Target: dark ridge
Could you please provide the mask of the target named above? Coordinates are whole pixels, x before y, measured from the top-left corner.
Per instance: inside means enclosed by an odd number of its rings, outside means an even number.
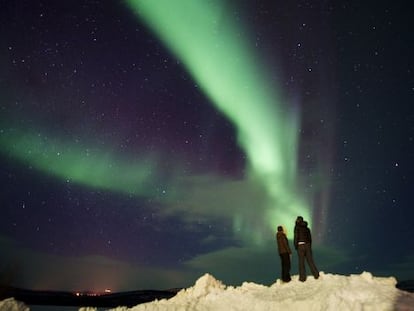
[[[82,293],[78,294],[70,292],[48,291],[39,291],[29,290],[11,287],[0,287],[0,300],[12,297],[17,300],[23,302],[27,305],[44,305],[67,306],[82,306],[103,307],[112,308],[120,306],[132,307],[139,304],[162,299],[168,299],[174,297],[180,289],[158,290],[143,290],[115,293],[109,293],[94,295],[90,293]]]
[[[398,289],[410,292],[414,292],[414,280],[405,280],[403,281],[399,281],[396,285],[396,286]]]

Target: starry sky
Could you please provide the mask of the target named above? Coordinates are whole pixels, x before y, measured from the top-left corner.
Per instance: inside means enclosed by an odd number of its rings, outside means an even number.
[[[235,1],[202,0],[48,1],[1,1],[0,6],[0,112],[0,207],[0,283],[35,289],[115,291],[189,286],[206,271],[230,285],[248,281],[270,284],[281,274],[275,239],[276,226],[284,225],[291,240],[295,216],[302,215],[312,225],[314,258],[321,272],[350,274],[368,271],[381,276],[394,276],[400,280],[414,278],[414,229],[409,220],[414,216],[411,193],[414,182],[414,80],[412,24],[408,8],[398,1],[373,5],[352,1]],[[297,274],[297,258],[294,252],[292,274]]]

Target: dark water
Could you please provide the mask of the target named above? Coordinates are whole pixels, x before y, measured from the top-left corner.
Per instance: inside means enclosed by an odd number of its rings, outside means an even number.
[[[70,306],[69,307],[63,306],[54,306],[36,305],[29,305],[30,311],[78,311],[80,307],[76,307]],[[96,310],[101,311],[108,310],[111,308],[99,308]]]
[[[38,291],[28,290],[10,287],[2,287],[0,293],[0,300],[13,296],[15,300],[25,303],[33,311],[78,311],[81,306],[101,306],[96,310],[101,311],[108,310],[117,306],[135,306],[139,304],[153,301],[157,299],[167,299],[176,295],[179,289],[161,290],[142,290],[116,293],[94,296],[83,295],[77,296],[72,293],[68,292]]]
[[[31,311],[77,311],[80,309],[77,307],[72,307],[54,306],[50,306],[34,305],[29,306],[29,307]]]

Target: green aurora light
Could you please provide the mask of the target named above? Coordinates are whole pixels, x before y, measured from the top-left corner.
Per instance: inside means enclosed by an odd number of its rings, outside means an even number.
[[[301,196],[297,188],[297,143],[298,123],[295,115],[288,111],[276,86],[270,85],[268,76],[256,60],[257,56],[240,34],[242,30],[225,17],[230,16],[219,1],[202,1],[190,0],[172,1],[130,0],[129,5],[179,58],[215,106],[235,125],[239,145],[246,154],[248,162],[245,181],[232,181],[220,179],[216,182],[214,177],[181,176],[178,170],[171,174],[172,178],[163,182],[163,187],[168,188],[167,193],[160,193],[157,155],[153,154],[139,157],[135,155],[120,155],[117,151],[91,147],[85,143],[65,141],[41,134],[37,130],[9,128],[0,132],[1,152],[36,169],[61,179],[94,188],[154,199],[165,206],[167,214],[176,210],[181,214],[186,210],[195,215],[231,218],[233,222],[234,232],[246,242],[260,245],[271,236],[277,225],[284,224],[291,235],[294,219],[300,214],[310,221],[310,209]],[[5,129],[8,122],[1,120]]]
[[[155,195],[153,184],[154,174],[154,162],[148,158],[139,161],[132,159],[127,159],[119,160],[114,155],[109,152],[104,152],[95,148],[86,147],[78,143],[71,144],[43,136],[32,131],[25,132],[13,129],[1,132],[0,141],[4,153],[13,158],[18,159],[34,168],[60,178],[69,182],[73,182],[95,188],[108,190],[133,195]]]
[[[292,233],[292,225],[297,215],[302,215],[311,222],[310,209],[297,189],[297,167],[298,123],[294,114],[289,112],[276,86],[269,83],[269,75],[261,68],[253,49],[249,45],[245,37],[241,35],[244,31],[231,20],[231,14],[223,6],[223,1],[185,0],[176,1],[166,0],[126,0],[130,7],[183,63],[188,71],[217,108],[235,124],[239,144],[246,154],[248,160],[247,177],[263,186],[268,196],[266,206],[255,206],[257,217],[262,217],[260,225],[249,226],[250,220],[242,216],[252,213],[241,211],[239,215],[234,215],[234,231],[245,230],[247,236],[252,236],[252,232],[263,232],[263,223],[268,230],[275,230],[276,225],[283,224],[289,228],[288,233]],[[253,243],[260,243],[263,236],[259,233],[253,239]]]

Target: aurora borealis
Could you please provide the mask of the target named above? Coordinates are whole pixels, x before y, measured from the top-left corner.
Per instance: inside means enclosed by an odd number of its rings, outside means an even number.
[[[151,171],[154,170],[151,161],[143,159],[138,162],[133,159],[124,161],[117,163],[118,160],[113,158],[112,154],[106,154],[99,150],[94,150],[84,146],[71,146],[65,145],[59,141],[51,141],[48,138],[42,139],[41,134],[36,135],[29,132],[17,133],[14,129],[9,132],[3,132],[1,138],[1,144],[10,156],[27,163],[35,168],[48,174],[52,174],[68,182],[73,182],[83,184],[89,187],[137,195],[147,193],[144,186],[149,183]]]
[[[136,10],[138,16],[145,20],[180,59],[206,94],[220,111],[233,122],[237,131],[237,139],[247,158],[247,178],[252,178],[254,182],[262,184],[265,189],[264,194],[270,198],[264,207],[256,206],[256,213],[262,214],[263,221],[259,221],[257,227],[247,229],[258,233],[264,225],[271,229],[277,227],[276,219],[280,222],[288,224],[295,215],[303,215],[311,221],[309,208],[301,197],[301,193],[295,189],[297,174],[296,166],[298,126],[296,116],[288,112],[288,103],[284,103],[278,84],[270,85],[270,80],[255,54],[251,51],[253,47],[247,43],[248,39],[243,37],[243,26],[233,25],[233,21],[224,18],[230,14],[219,1],[204,2],[182,1],[178,4],[170,1],[129,1],[130,6]],[[289,226],[291,233],[294,226]]]
[[[291,239],[295,217],[302,214],[312,225],[315,261],[322,271],[345,273],[365,271],[404,278],[414,277],[411,264],[414,254],[399,242],[401,236],[413,238],[413,229],[405,224],[411,216],[413,130],[411,45],[405,39],[409,11],[392,4],[372,8],[358,3],[247,1],[167,1],[133,0],[109,3],[100,1],[66,3],[21,1],[8,1],[1,3],[0,90],[2,95],[0,122],[1,199],[0,244],[2,251],[0,278],[21,287],[60,289],[98,289],[102,286],[120,290],[186,286],[207,271],[228,284],[249,280],[268,283],[278,277],[279,263],[275,247],[274,232],[278,224],[285,226]],[[380,245],[393,242],[393,250],[384,255]],[[297,273],[294,253],[292,272]]]

